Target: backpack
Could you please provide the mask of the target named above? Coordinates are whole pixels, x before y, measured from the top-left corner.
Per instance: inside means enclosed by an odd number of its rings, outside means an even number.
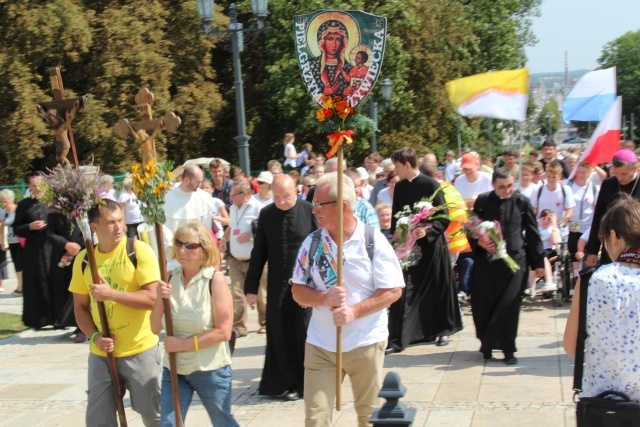
[[[128,237],[126,246],[127,252],[128,257],[135,270],[137,267],[137,260],[135,250],[135,243],[136,237]],[[82,273],[84,274],[85,270],[89,263],[89,262],[85,254],[85,257],[82,262]],[[94,250],[96,246],[98,245],[94,245]]]
[[[537,209],[541,208],[539,203],[543,188],[547,187],[546,186],[546,183],[545,185],[541,185],[539,188],[537,198]],[[567,208],[564,208],[566,196],[566,192],[563,184],[560,184],[561,189],[562,193],[563,201],[563,210]]]
[[[321,239],[321,235],[322,229],[316,229],[312,234],[312,239],[309,252],[309,265],[305,272],[304,279],[305,283],[308,280],[310,273],[311,268],[316,259],[311,255],[316,253]],[[375,247],[374,242],[374,235],[375,231],[374,228],[367,224],[364,224],[365,228],[365,243],[367,254],[371,262],[373,262],[374,252]]]

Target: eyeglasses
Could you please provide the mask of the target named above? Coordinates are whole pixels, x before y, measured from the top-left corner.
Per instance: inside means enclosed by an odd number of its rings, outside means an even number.
[[[333,200],[335,201],[320,202],[314,201],[312,203],[313,207],[319,208],[325,205],[330,204],[337,203],[337,200]]]
[[[176,247],[179,248],[183,247],[187,249],[188,250],[194,250],[201,247],[201,243],[186,243],[176,239],[174,242]]]
[[[235,197],[241,194],[244,194],[244,192],[238,192],[234,194],[230,194],[231,197]]]

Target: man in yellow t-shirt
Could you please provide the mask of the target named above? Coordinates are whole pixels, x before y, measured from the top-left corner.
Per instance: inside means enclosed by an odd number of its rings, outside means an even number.
[[[141,415],[146,426],[159,426],[159,408],[161,361],[158,345],[158,337],[150,331],[150,311],[155,303],[157,282],[160,278],[158,261],[151,247],[140,241],[135,241],[135,267],[127,252],[126,228],[123,218],[123,212],[117,203],[106,199],[100,207],[89,210],[89,220],[91,228],[97,235],[99,242],[95,250],[97,265],[102,282],[94,285],[89,267],[83,268],[86,250],[81,251],[74,262],[73,275],[69,289],[73,293],[75,315],[79,327],[91,339],[88,366],[88,402],[86,416],[86,425],[117,426],[115,398],[112,389],[106,353],[114,353],[121,386],[130,392],[132,407]],[[112,338],[106,338],[100,333],[102,329],[97,307],[97,301],[104,301]]]

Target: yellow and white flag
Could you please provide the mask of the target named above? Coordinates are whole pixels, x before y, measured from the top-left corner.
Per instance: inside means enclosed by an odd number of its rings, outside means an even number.
[[[529,74],[526,68],[515,70],[497,71],[475,75],[451,81],[445,85],[449,98],[457,112],[463,116],[479,116],[510,120],[524,121],[526,117],[529,87]]]

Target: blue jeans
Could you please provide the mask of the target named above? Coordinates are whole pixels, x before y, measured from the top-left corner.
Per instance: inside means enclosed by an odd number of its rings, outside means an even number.
[[[183,424],[189,407],[191,403],[194,391],[198,394],[207,412],[214,427],[238,427],[237,423],[231,414],[232,374],[230,365],[213,371],[197,371],[187,375],[178,375],[180,402]],[[175,418],[171,386],[170,371],[163,367],[161,391],[161,427],[175,427]]]
[[[474,264],[474,260],[472,257],[468,257],[458,261],[459,275],[459,290],[464,291],[467,295],[471,294],[471,285],[472,273]]]

